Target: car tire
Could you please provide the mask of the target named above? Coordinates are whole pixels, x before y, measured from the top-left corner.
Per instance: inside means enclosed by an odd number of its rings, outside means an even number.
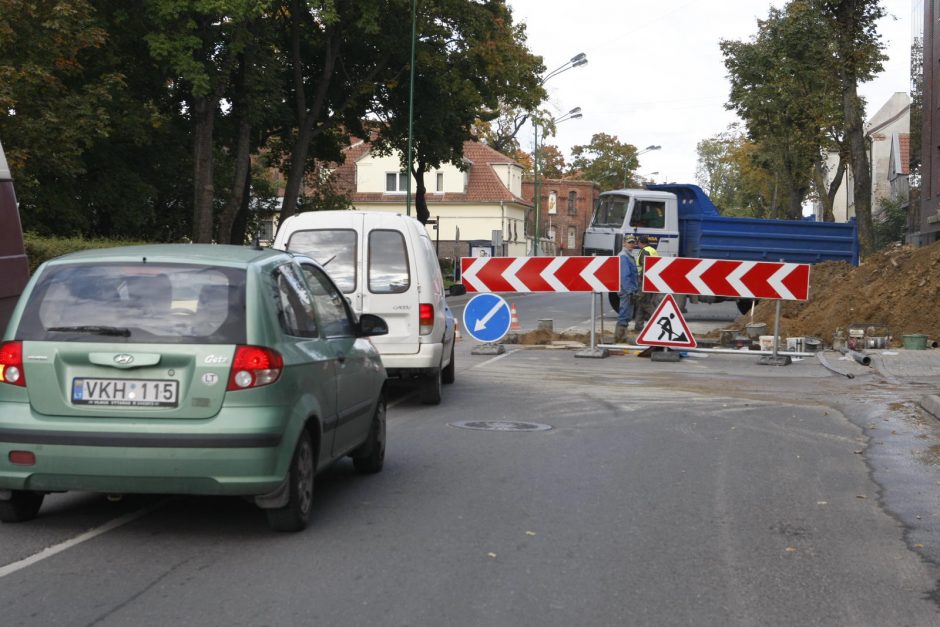
[[[35,518],[43,502],[45,494],[37,492],[14,490],[9,500],[0,500],[0,521],[7,523],[23,522]]]
[[[419,389],[421,402],[425,404],[436,405],[440,404],[442,397],[442,374],[443,370],[440,368],[435,368],[432,373],[424,375],[420,380]]]
[[[386,405],[384,397],[380,396],[372,420],[369,433],[366,442],[352,454],[354,467],[359,474],[374,474],[380,472],[384,465],[386,441]]]
[[[287,504],[283,507],[265,510],[269,526],[275,531],[294,532],[303,530],[309,522],[311,512],[316,464],[315,455],[310,437],[306,430],[303,429],[297,442],[288,475],[289,495]]]
[[[450,363],[443,369],[442,376],[442,383],[447,384],[453,384],[455,381],[455,346],[453,343],[450,354]]]

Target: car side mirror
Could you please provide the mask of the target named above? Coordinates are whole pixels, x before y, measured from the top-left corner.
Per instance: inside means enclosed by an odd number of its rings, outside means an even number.
[[[459,296],[467,294],[466,286],[461,283],[455,283],[450,287],[448,291],[448,295],[453,296]]]
[[[385,320],[379,316],[367,313],[362,313],[359,319],[359,331],[358,335],[361,337],[387,335],[389,331],[388,326]]]

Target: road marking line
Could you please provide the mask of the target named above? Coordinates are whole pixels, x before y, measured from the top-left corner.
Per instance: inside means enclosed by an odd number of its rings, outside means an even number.
[[[152,505],[112,520],[102,525],[63,542],[46,548],[31,556],[4,566],[0,567],[0,578],[15,573],[41,561],[54,556],[75,546],[132,522],[148,514],[167,503],[170,499],[165,499]]]

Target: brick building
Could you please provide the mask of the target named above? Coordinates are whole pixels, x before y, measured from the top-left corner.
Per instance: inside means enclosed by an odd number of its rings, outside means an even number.
[[[573,256],[581,254],[584,233],[592,218],[593,210],[600,193],[600,187],[596,182],[564,179],[541,179],[540,224],[540,235],[549,242],[543,242],[543,247],[551,250],[543,250],[543,254]],[[534,199],[533,177],[525,177],[522,184],[522,196],[531,205]],[[534,233],[534,209],[530,209],[526,222],[527,233]]]

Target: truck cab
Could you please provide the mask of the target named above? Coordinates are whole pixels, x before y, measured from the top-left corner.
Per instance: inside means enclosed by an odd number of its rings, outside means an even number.
[[[14,307],[28,280],[29,273],[17,203],[14,191],[11,173],[1,143],[0,145],[0,338],[4,332]]]
[[[622,189],[601,194],[595,209],[590,227],[585,231],[583,253],[588,256],[595,255],[601,256],[619,254],[624,233],[649,236],[651,243],[662,256],[677,256],[679,249],[679,228],[677,212],[677,198],[673,193],[643,189]]]

